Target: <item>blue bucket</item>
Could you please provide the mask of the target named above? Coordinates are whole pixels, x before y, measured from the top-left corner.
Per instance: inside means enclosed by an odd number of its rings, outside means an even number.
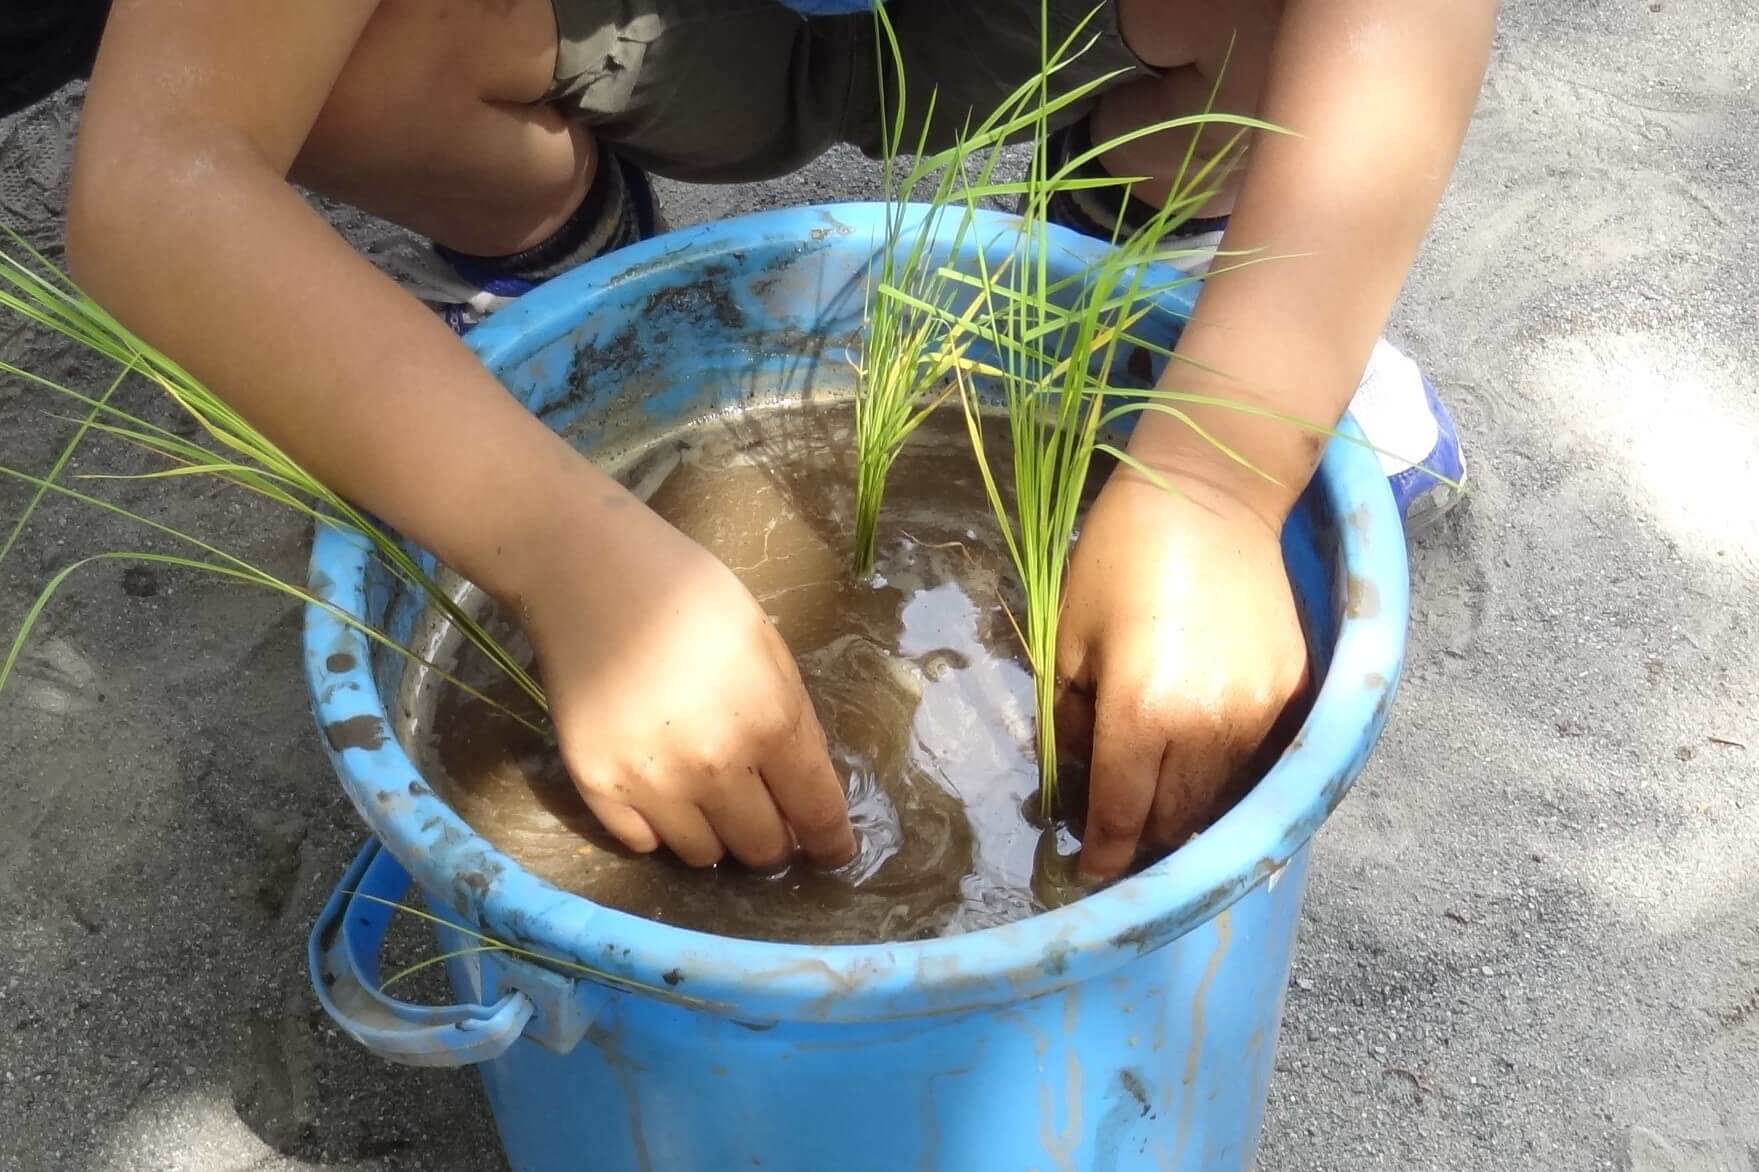
[[[1253,1163],[1307,874],[1309,840],[1355,779],[1382,727],[1402,666],[1408,595],[1404,535],[1373,453],[1335,441],[1284,534],[1287,559],[1317,650],[1317,699],[1293,746],[1241,802],[1199,837],[1139,875],[1054,912],[968,935],[892,945],[813,947],[721,938],[644,920],[554,889],[494,849],[432,792],[390,731],[406,665],[318,607],[308,608],[303,654],[316,717],[342,785],[374,834],[314,928],[310,952],[314,989],[337,1024],[379,1056],[416,1065],[478,1064],[510,1164],[518,1172],[905,1172],[1086,1172],[1244,1168]],[[882,212],[877,204],[774,211],[673,233],[579,268],[493,316],[468,338],[484,363],[538,415],[605,451],[633,426],[678,421],[744,404],[761,388],[845,384]],[[474,953],[447,962],[456,1005],[412,1006],[381,994],[378,957],[391,901],[405,899],[412,880],[437,915],[519,947],[610,975],[595,981],[507,953]],[[313,546],[311,587],[332,605],[407,639],[422,608],[350,538],[321,528]],[[1057,273],[1077,273],[1102,246],[1060,231],[1051,244]],[[1152,320],[1169,340],[1190,308],[1191,291],[1171,291]],[[986,213],[976,238],[1006,242],[1017,222]],[[442,926],[442,949],[468,948],[473,940]]]

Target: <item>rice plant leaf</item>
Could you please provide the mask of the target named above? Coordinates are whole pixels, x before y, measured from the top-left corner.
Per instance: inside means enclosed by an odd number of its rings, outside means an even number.
[[[78,423],[76,429],[46,474],[45,479],[52,483],[58,479],[92,427],[103,403],[107,402],[125,380],[129,371],[125,368],[110,385],[99,400]],[[4,542],[0,544],[0,562],[4,561],[24,531],[36,509],[49,491],[46,486],[39,486],[34,491]]]
[[[90,396],[0,359],[0,371],[83,404],[108,419],[120,419],[135,428],[155,434],[167,443],[176,442],[189,443],[174,432],[121,409],[102,397]],[[106,425],[94,423],[94,427],[101,428]],[[205,453],[207,449],[197,449]]]
[[[1363,437],[1309,419],[1255,403],[1220,396],[1167,389],[1146,390],[1102,386],[1097,388],[1101,393],[1143,397],[1165,402],[1205,406],[1276,421],[1309,433],[1344,442],[1402,462],[1409,462],[1409,455],[1377,446]],[[1415,464],[1419,469],[1437,481],[1456,490],[1463,490],[1463,484],[1423,465]]]
[[[1111,409],[1101,416],[1101,429],[1132,414],[1155,413],[1174,418],[1232,461],[1270,483],[1281,486],[1282,482],[1274,476],[1261,468],[1200,424],[1188,413],[1164,403],[1154,402],[1130,402]],[[1102,450],[1115,450],[1106,445],[1102,445]]]
[[[74,499],[114,514],[188,544],[221,561],[215,562],[144,551],[109,551],[84,557],[55,574],[29,607],[0,670],[0,691],[4,686],[44,608],[72,573],[80,567],[101,561],[132,560],[198,570],[278,592],[306,604],[316,606],[379,645],[435,671],[438,676],[478,700],[502,712],[543,737],[549,731],[340,608],[303,587],[285,581],[252,564],[187,533],[113,503],[1,464],[0,475],[44,488],[47,492]]]
[[[357,890],[346,893],[350,898],[358,898],[447,928],[480,942],[490,951],[498,951],[572,972],[595,982],[656,997],[669,1002],[701,1008],[712,1008],[714,1003],[678,992],[671,987],[648,984],[576,962],[544,954],[502,941],[459,922],[438,916],[411,905]]]
[[[396,642],[387,635],[353,617],[345,611],[299,587],[266,574],[189,558],[146,551],[108,551],[83,557],[56,572],[32,602],[0,667],[0,688],[2,692],[45,608],[66,581],[79,569],[98,562],[127,561],[189,569],[267,589],[322,610],[375,643],[435,671],[438,676],[480,702],[498,710],[536,734],[548,738],[547,729]]]
[[[1111,456],[1122,464],[1151,482],[1156,487],[1172,496],[1182,496],[1180,492],[1162,473],[1125,450],[1109,443],[1102,443],[1095,444],[1095,451],[1104,453]]]
[[[509,951],[507,947],[497,942],[472,946],[444,952],[409,965],[382,981],[378,986],[379,992],[386,992],[394,985],[422,971],[450,960],[467,956]]]

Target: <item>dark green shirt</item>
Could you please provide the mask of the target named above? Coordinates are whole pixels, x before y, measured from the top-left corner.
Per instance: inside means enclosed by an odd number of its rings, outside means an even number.
[[[0,6],[0,116],[8,115],[43,98],[71,80],[89,75],[111,0],[8,0]]]

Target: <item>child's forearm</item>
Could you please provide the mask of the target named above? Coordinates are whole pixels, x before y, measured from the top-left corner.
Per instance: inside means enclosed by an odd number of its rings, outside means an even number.
[[[1493,0],[1288,0],[1266,81],[1262,117],[1299,135],[1259,134],[1223,250],[1258,250],[1275,258],[1210,277],[1179,348],[1184,356],[1221,374],[1204,373],[1197,365],[1174,364],[1162,385],[1258,404],[1330,427],[1341,417],[1445,188],[1481,85],[1497,6]],[[1174,474],[1239,496],[1278,523],[1312,474],[1324,440],[1292,426],[1219,408],[1193,409],[1200,423],[1280,482],[1274,485],[1233,463],[1178,422],[1164,417],[1146,418],[1131,445],[1133,453]]]
[[[325,483],[371,509],[497,595],[517,595],[525,588],[516,551],[555,549],[563,506],[575,537],[599,530],[621,492],[513,400],[433,314],[361,259],[249,148],[211,142],[162,144],[194,165],[135,182],[126,169],[82,164],[70,216],[69,253],[76,277],[117,316],[234,404],[250,421]]]
[[[515,559],[531,551],[557,551],[564,524],[578,546],[621,493],[511,398],[428,310],[361,259],[284,181],[376,5],[375,0],[233,4],[218,0],[117,0],[86,98],[68,214],[68,256],[75,278],[121,320],[186,367],[322,481],[379,514],[480,584],[503,597],[522,594],[533,571]]]

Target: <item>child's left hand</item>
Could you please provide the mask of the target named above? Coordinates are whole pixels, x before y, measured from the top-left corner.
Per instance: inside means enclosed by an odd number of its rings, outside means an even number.
[[[1206,824],[1220,795],[1237,781],[1307,678],[1307,655],[1277,532],[1270,520],[1227,494],[1202,485],[1181,485],[1178,497],[1120,467],[1089,510],[1074,552],[1059,639],[1060,723],[1071,735],[1075,749],[1091,735],[1093,768],[1081,870],[1090,877],[1109,878],[1127,869],[1141,845],[1173,847]]]

